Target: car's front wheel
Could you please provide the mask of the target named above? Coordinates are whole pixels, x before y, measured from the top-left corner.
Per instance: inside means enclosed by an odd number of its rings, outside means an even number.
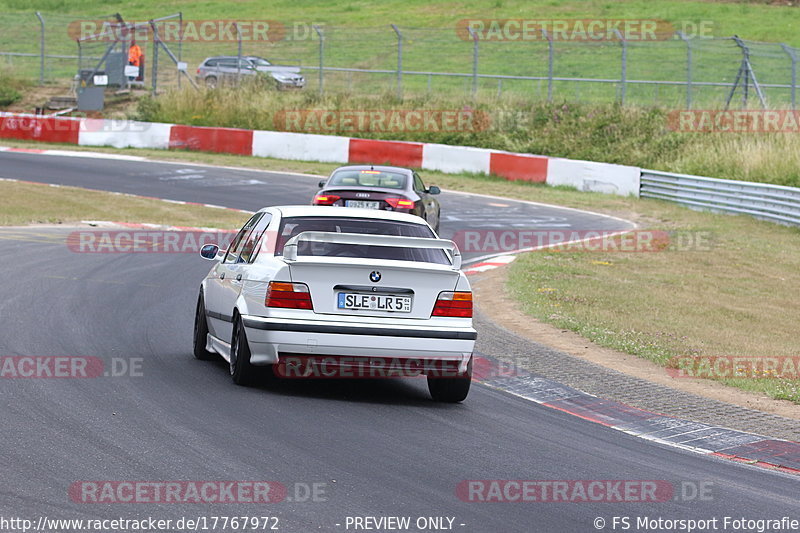
[[[465,400],[468,395],[470,389],[472,377],[472,358],[468,364],[467,371],[463,374],[453,377],[428,376],[427,379],[429,391],[433,399],[440,402],[455,403]]]
[[[206,341],[209,333],[208,328],[203,295],[202,290],[198,297],[194,326],[193,352],[195,357],[200,360],[210,360],[214,358],[216,354],[206,350]]]
[[[250,351],[243,324],[241,318],[237,316],[234,321],[232,338],[230,352],[230,372],[233,382],[239,385],[245,386],[252,385],[255,381],[257,369],[252,364],[250,360]]]

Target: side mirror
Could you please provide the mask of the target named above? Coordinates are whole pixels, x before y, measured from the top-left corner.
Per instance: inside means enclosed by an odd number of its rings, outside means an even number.
[[[207,244],[202,247],[200,251],[200,255],[205,259],[209,260],[213,260],[217,259],[217,257],[220,251],[219,246],[215,244]]]
[[[427,191],[429,194],[436,195],[440,194],[441,192],[440,188],[437,186],[430,186]]]
[[[322,188],[325,186],[327,180],[320,180],[317,187]]]

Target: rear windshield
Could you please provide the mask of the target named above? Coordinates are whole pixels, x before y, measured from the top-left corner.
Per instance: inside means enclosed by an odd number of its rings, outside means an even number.
[[[344,170],[334,173],[327,184],[327,186],[357,186],[376,187],[402,190],[406,188],[407,176],[394,172],[371,170]]]
[[[384,220],[345,217],[341,218],[331,217],[287,217],[282,220],[279,229],[275,256],[283,256],[283,247],[290,238],[305,231],[370,234],[430,238],[436,237],[426,225]],[[312,256],[346,257],[424,262],[448,265],[452,263],[443,249],[406,248],[400,247],[327,243],[300,241],[298,245],[298,255]]]

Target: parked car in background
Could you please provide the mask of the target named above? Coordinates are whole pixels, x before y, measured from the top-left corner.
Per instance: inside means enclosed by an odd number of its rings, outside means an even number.
[[[400,167],[386,166],[357,165],[336,168],[328,179],[319,182],[320,190],[312,200],[312,205],[327,205],[404,212],[419,216],[427,221],[438,234],[440,220],[440,204],[434,196],[440,194],[440,190],[437,186],[426,187],[419,175],[412,170]]]
[[[305,77],[300,72],[300,68],[282,65],[275,65],[263,58],[256,56],[213,56],[205,59],[197,69],[197,80],[210,88],[215,88],[223,84],[234,82],[239,77],[246,79],[261,75],[264,79],[272,82],[277,89],[302,89],[306,83]]]

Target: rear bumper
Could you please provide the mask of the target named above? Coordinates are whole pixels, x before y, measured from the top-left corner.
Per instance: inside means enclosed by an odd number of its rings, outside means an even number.
[[[375,357],[429,361],[457,361],[464,371],[473,351],[477,332],[471,327],[462,328],[419,326],[376,326],[328,321],[269,318],[244,315],[242,317],[251,352],[251,362],[258,365],[279,363],[282,354],[293,354],[356,357]]]

